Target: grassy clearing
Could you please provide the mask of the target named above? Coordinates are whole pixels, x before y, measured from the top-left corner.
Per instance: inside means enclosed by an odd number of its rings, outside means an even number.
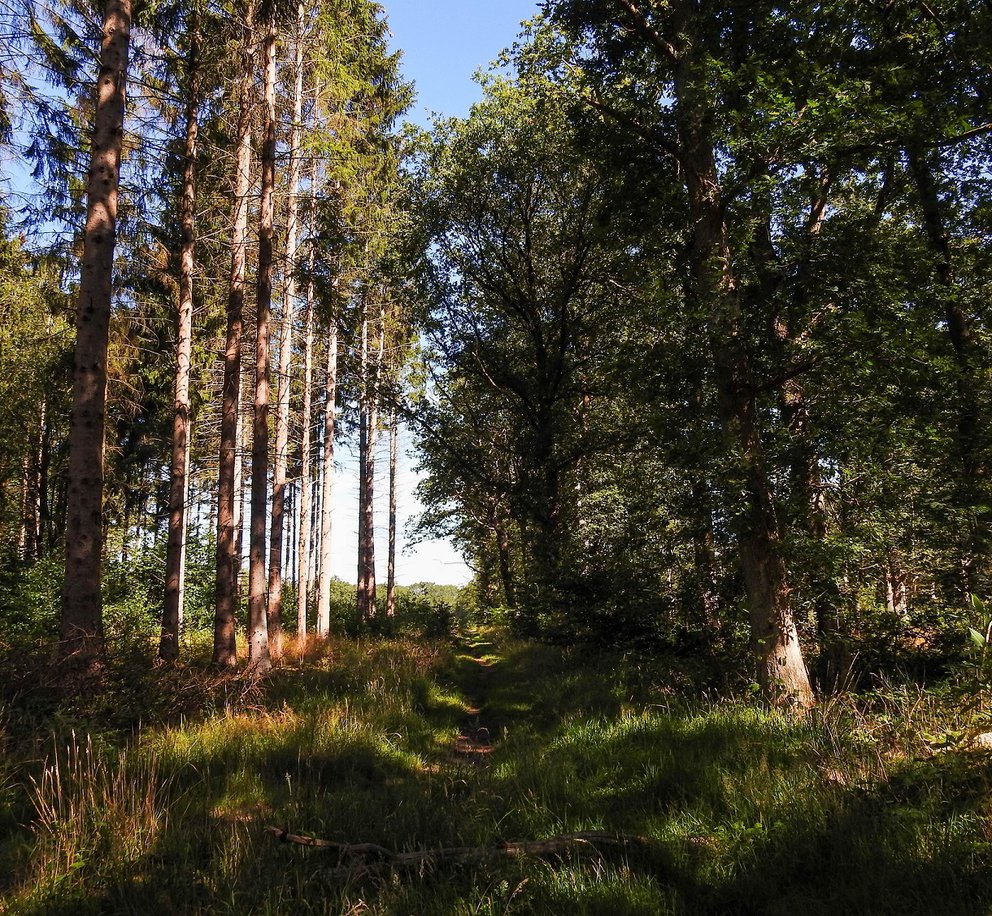
[[[338,642],[294,656],[261,686],[240,679],[212,680],[198,667],[167,675],[170,714],[130,735],[127,728],[73,736],[47,708],[47,722],[57,732],[42,741],[19,724],[19,704],[41,719],[39,700],[16,699],[2,726],[6,753],[0,766],[0,907],[11,913],[381,913],[386,914],[617,913],[982,913],[992,904],[989,755],[941,746],[970,726],[936,696],[892,689],[871,699],[831,703],[804,722],[795,722],[745,701],[706,702],[672,694],[673,672],[486,636],[456,647],[405,642]],[[634,852],[571,851],[551,861],[519,860],[412,875],[340,873],[329,853],[276,844],[262,832],[268,823],[342,842],[372,842],[400,851],[449,846],[480,846],[586,830],[617,830],[651,837],[651,848]],[[468,727],[485,729],[494,746],[483,762],[455,754],[458,735]]]

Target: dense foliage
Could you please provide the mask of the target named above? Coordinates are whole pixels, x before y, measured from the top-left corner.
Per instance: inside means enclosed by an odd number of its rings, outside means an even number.
[[[702,645],[736,636],[747,619],[760,658],[766,618],[787,636],[794,620],[806,651],[818,655],[821,687],[866,671],[899,644],[942,652],[964,640],[974,602],[989,589],[988,474],[989,351],[986,328],[989,261],[988,9],[974,2],[868,7],[856,4],[562,2],[549,3],[509,58],[517,77],[490,80],[468,119],[440,123],[423,147],[418,183],[424,212],[423,287],[433,310],[430,417],[424,424],[426,526],[453,534],[476,559],[483,595],[510,608],[520,628],[575,639]]]

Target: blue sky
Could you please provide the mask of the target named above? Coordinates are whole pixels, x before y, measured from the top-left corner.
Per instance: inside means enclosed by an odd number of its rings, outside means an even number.
[[[482,94],[472,75],[480,68],[484,68],[517,38],[522,20],[532,17],[537,10],[537,0],[383,0],[388,15],[393,47],[403,51],[403,70],[406,78],[416,83],[417,101],[408,119],[428,127],[430,112],[451,116],[465,116],[471,106]],[[401,552],[397,559],[397,579],[402,585],[424,580],[447,584],[467,584],[472,574],[452,545],[443,541],[432,541],[403,550],[405,524],[421,511],[413,493],[417,482],[416,456],[410,453],[410,437],[405,434],[398,493]],[[346,581],[355,581],[357,542],[357,469],[351,443],[342,443],[338,452],[343,460],[336,486],[333,514],[333,573]],[[382,442],[377,463],[376,496],[377,575],[381,581],[385,579],[386,539],[387,456]]]
[[[418,102],[410,115],[411,119],[426,125],[428,111],[458,116],[467,114],[470,105],[479,98],[479,87],[471,80],[475,70],[486,67],[503,49],[512,45],[520,30],[520,21],[533,17],[538,8],[538,0],[383,0],[393,37],[393,47],[404,51],[403,69],[407,77],[417,83]]]

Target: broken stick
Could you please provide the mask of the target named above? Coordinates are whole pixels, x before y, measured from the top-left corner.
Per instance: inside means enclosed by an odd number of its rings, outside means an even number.
[[[292,834],[288,830],[268,826],[265,831],[280,842],[337,852],[339,861],[351,859],[368,868],[371,859],[381,865],[389,865],[400,868],[413,868],[444,862],[465,864],[503,858],[516,858],[525,856],[542,857],[557,855],[568,849],[583,846],[650,846],[650,840],[640,836],[611,832],[593,831],[573,833],[542,840],[514,842],[490,847],[463,847],[441,848],[407,852],[395,852],[379,845],[367,843],[355,844],[342,843]]]

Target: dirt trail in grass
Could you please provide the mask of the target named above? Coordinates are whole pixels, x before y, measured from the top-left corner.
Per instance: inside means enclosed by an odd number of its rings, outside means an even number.
[[[453,754],[457,760],[471,762],[478,766],[485,766],[492,751],[495,735],[492,724],[487,715],[489,684],[494,667],[499,664],[499,658],[490,654],[492,643],[471,635],[466,638],[464,645],[466,652],[462,657],[464,663],[460,669],[459,686],[468,703],[465,718],[460,724]]]

